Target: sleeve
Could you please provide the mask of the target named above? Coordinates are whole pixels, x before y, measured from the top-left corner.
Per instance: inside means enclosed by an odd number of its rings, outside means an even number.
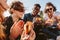
[[[27,15],[25,14],[23,19],[25,23],[27,20]]]
[[[6,17],[3,22],[3,24],[5,27],[9,27],[7,26],[11,27],[13,23],[12,17],[10,16],[8,17]]]
[[[8,23],[8,19],[10,18],[6,17],[3,22],[3,25],[6,27]]]

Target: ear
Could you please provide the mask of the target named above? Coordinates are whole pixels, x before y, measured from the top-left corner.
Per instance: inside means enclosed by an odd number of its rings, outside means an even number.
[[[9,10],[12,12],[16,11],[12,8],[12,9]]]

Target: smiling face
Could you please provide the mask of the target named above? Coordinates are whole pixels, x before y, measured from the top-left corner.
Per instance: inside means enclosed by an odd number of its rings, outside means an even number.
[[[8,0],[1,0],[0,3],[0,9],[2,9],[4,11],[8,9],[9,8],[6,2]]]
[[[46,6],[46,12],[49,13],[53,13],[54,11],[53,12],[53,7],[51,6]]]
[[[48,6],[48,4],[45,8],[46,13],[50,19],[51,18],[52,18],[54,11],[53,12],[54,8],[52,6]]]
[[[24,13],[25,12],[22,12],[15,10],[15,13],[17,17],[22,18]]]
[[[11,7],[12,8],[10,8],[12,13],[16,15],[15,16],[19,17],[17,18],[22,18],[24,13],[25,12],[23,3],[22,3],[18,1],[14,3],[13,3]]]
[[[35,6],[34,5],[33,11],[33,15],[37,15],[39,13],[40,9],[39,7]]]

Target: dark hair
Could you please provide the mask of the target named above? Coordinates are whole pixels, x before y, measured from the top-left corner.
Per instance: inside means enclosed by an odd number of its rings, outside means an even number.
[[[23,3],[19,1],[15,1],[17,2],[12,3],[10,10],[12,8],[15,10],[22,12],[24,12],[24,8],[23,5],[22,7]]]
[[[48,6],[52,6],[53,7],[53,11],[56,11],[56,7],[50,2],[49,2],[45,5]],[[46,14],[46,9],[45,12]]]
[[[41,8],[40,4],[35,4],[35,6],[39,7],[40,8]]]

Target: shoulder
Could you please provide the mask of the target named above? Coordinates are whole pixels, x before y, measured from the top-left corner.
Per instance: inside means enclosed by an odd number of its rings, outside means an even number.
[[[3,22],[3,24],[9,23],[13,21],[11,16],[7,17],[6,17]]]
[[[54,12],[53,16],[54,15],[55,16],[60,15],[60,12]]]
[[[31,15],[31,13],[27,13],[27,14],[24,15],[27,16]]]
[[[8,16],[10,17],[7,17],[3,20],[8,21],[12,21],[12,16]]]

